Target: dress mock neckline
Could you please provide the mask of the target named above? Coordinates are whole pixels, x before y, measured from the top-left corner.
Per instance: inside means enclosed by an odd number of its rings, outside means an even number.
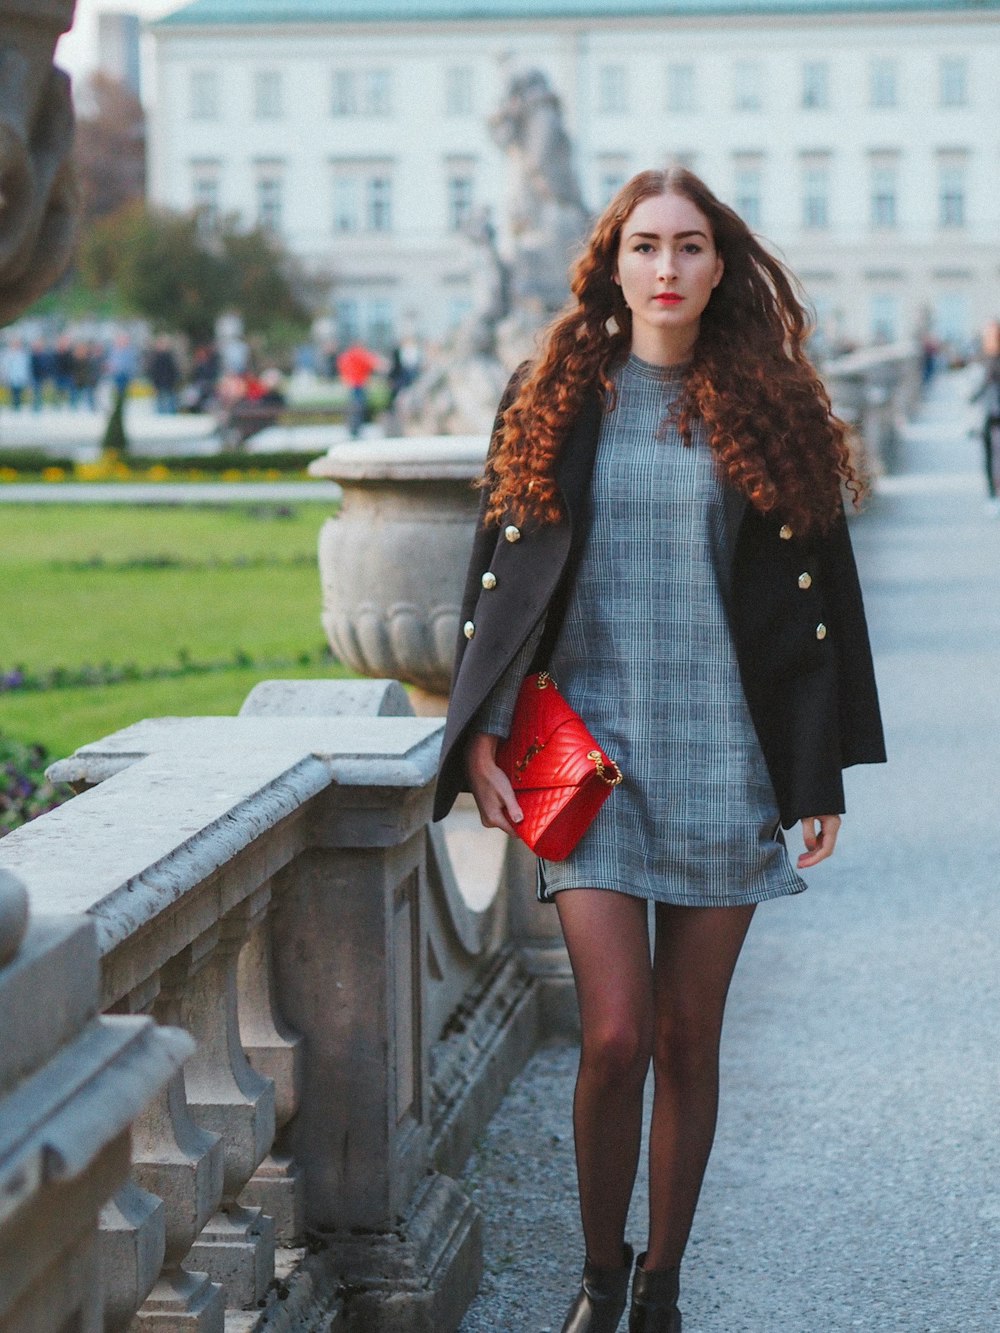
[[[667,383],[681,383],[684,379],[690,366],[690,361],[666,366],[655,365],[640,358],[634,353],[630,352],[624,366],[627,371],[642,378]]]

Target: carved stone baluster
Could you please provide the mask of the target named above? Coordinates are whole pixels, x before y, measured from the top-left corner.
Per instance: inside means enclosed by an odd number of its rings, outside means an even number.
[[[206,943],[200,966],[192,971],[184,1002],[185,1025],[196,1039],[199,1047],[186,1068],[185,1082],[192,1115],[199,1127],[222,1136],[224,1163],[223,1195],[219,1211],[210,1219],[192,1249],[189,1260],[225,1286],[227,1307],[241,1309],[256,1307],[274,1276],[274,1222],[259,1207],[242,1207],[238,1198],[272,1147],[275,1130],[275,1094],[273,1081],[256,1073],[248,1062],[240,1041],[237,976],[239,954],[249,936],[263,921],[270,899],[269,884],[230,912],[193,947]]]
[[[239,1199],[244,1207],[257,1207],[274,1219],[277,1240],[284,1245],[292,1245],[303,1236],[304,1183],[301,1172],[288,1152],[281,1151],[281,1129],[290,1122],[299,1104],[304,1046],[301,1037],[292,1031],[281,1018],[279,999],[276,995],[271,940],[271,925],[279,891],[277,883],[267,916],[252,933],[240,955],[238,968],[239,1026],[242,1045],[253,1070],[274,1082],[277,1133],[275,1147],[261,1164]]]
[[[204,1272],[181,1266],[201,1230],[217,1210],[223,1191],[223,1146],[219,1135],[199,1128],[190,1115],[183,1076],[179,1073],[137,1122],[133,1131],[133,1178],[141,1188],[163,1199],[166,1213],[166,1245],[162,1272],[136,1316],[137,1329],[183,1328],[194,1333],[223,1333],[226,1292]],[[153,1005],[155,1016],[161,1021],[187,1026],[187,991],[192,970],[197,967],[192,949],[187,949],[159,972],[160,988]],[[133,995],[129,1001],[143,1006],[143,1000]]]

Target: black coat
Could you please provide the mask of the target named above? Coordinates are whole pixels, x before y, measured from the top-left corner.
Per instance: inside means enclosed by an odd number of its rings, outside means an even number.
[[[805,817],[844,811],[842,769],[854,764],[884,762],[885,752],[864,609],[846,521],[842,515],[827,535],[798,538],[780,519],[759,514],[738,494],[727,487],[727,540],[716,571],[725,597],[744,690],[786,828]],[[562,522],[545,525],[484,524],[485,491],[462,601],[461,620],[434,810],[435,819],[443,818],[467,783],[463,751],[476,713],[541,616],[548,611],[547,630],[533,666],[540,670],[547,662],[587,533],[589,489],[600,426],[600,407],[595,395],[578,417],[559,456],[556,474],[566,511]],[[483,587],[483,574],[493,574],[496,586]],[[501,413],[512,396],[513,382],[500,406]]]

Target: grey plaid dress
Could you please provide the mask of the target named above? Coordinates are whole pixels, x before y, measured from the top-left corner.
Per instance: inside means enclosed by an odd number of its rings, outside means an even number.
[[[790,864],[780,829],[777,803],[744,695],[713,557],[713,534],[720,530],[724,495],[709,448],[696,427],[690,448],[667,419],[683,380],[683,368],[656,368],[632,356],[616,375],[617,405],[602,422],[592,480],[592,523],[550,668],[560,689],[625,775],[569,858],[539,863],[539,897],[546,900],[563,888],[605,888],[664,903],[694,906],[743,905],[801,891],[806,885]],[[507,735],[516,695],[541,633],[540,625],[491,693],[476,721],[481,730]]]

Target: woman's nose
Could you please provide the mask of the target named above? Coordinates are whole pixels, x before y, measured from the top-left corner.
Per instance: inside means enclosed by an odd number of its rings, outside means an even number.
[[[665,280],[669,280],[676,276],[676,268],[675,257],[672,251],[665,251],[660,254],[658,265],[658,276]]]

